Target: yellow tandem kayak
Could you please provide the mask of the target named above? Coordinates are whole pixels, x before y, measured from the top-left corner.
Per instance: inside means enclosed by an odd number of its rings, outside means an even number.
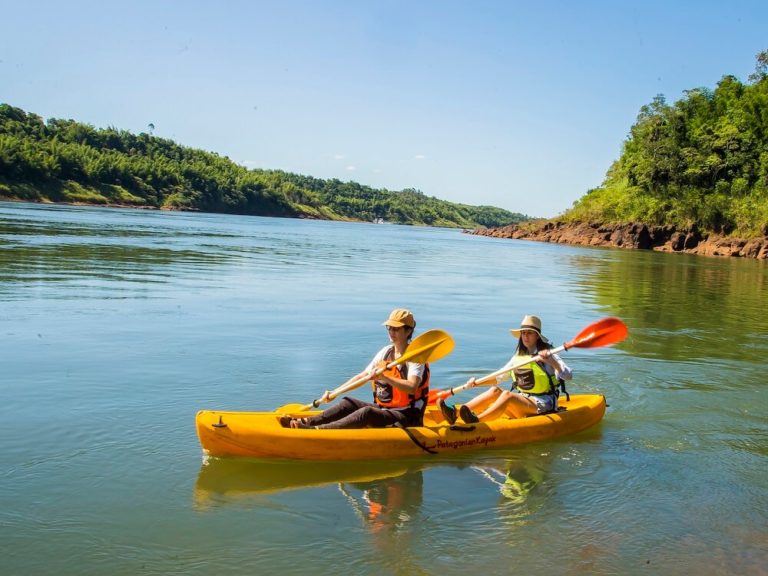
[[[606,405],[604,395],[571,395],[571,401],[560,400],[560,412],[519,419],[502,418],[492,421],[469,425],[458,422],[450,427],[435,406],[429,406],[422,427],[403,428],[324,430],[283,428],[279,422],[282,412],[245,412],[199,411],[196,416],[197,433],[204,452],[212,457],[242,457],[314,460],[361,460],[405,458],[439,454],[448,455],[463,452],[505,447],[561,437],[582,431],[598,423],[604,416]],[[318,412],[302,412],[300,416],[307,416]]]

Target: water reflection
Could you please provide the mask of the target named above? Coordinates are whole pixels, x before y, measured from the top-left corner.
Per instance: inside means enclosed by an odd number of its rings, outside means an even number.
[[[765,360],[768,348],[766,263],[504,241],[436,230],[221,216],[0,205],[0,298],[3,302],[3,365],[8,479],[0,493],[8,555],[5,572],[17,574],[71,571],[74,557],[80,574],[191,573],[207,572],[292,574],[301,572],[365,574],[488,572],[575,573],[758,573],[765,564],[765,512],[768,508]],[[364,356],[378,337],[370,332],[382,313],[404,302],[422,313],[424,327],[446,328],[458,342],[455,353],[433,366],[435,386],[446,387],[494,370],[510,346],[508,327],[532,308],[547,313],[550,336],[561,342],[601,316],[618,315],[630,326],[630,337],[616,347],[569,352],[575,373],[571,392],[606,393],[610,406],[602,425],[573,438],[435,461],[335,463],[213,461],[200,468],[192,415],[203,406],[254,410],[317,397],[320,377],[341,383],[350,359]],[[556,553],[531,554],[530,542],[558,540]],[[401,288],[393,296],[389,286],[402,277]],[[409,265],[391,267],[407,254]],[[47,526],[57,537],[40,538]]]
[[[575,254],[570,261],[579,272],[573,279],[577,290],[592,297],[606,312],[623,318],[630,327],[630,338],[618,347],[635,355],[676,360],[741,357],[743,347],[753,350],[768,351],[768,316],[764,312],[768,291],[768,268],[763,261],[693,257],[685,255],[637,252],[633,251],[600,251],[593,254]]]
[[[198,475],[194,491],[194,502],[197,509],[202,510],[215,506],[233,503],[249,497],[292,490],[312,488],[332,484],[360,484],[399,476],[413,469],[418,469],[419,464],[389,461],[351,462],[315,462],[247,459],[221,459],[211,458],[203,462]]]
[[[523,524],[546,504],[548,471],[554,459],[551,453],[543,454],[526,449],[511,457],[476,459],[445,461],[416,460],[412,461],[316,462],[244,459],[208,459],[201,465],[194,490],[193,499],[195,510],[205,511],[228,505],[242,506],[251,498],[291,491],[335,486],[365,530],[372,535],[391,536],[408,529],[419,518],[424,499],[425,484],[424,471],[449,468],[466,485],[480,489],[489,485],[493,487],[488,494],[498,493],[495,505],[500,519],[507,525]],[[377,540],[377,546],[385,547],[392,542]],[[482,505],[493,507],[492,501]]]
[[[340,482],[337,486],[364,526],[374,534],[384,531],[395,532],[401,530],[417,518],[423,502],[423,472],[418,468],[399,474],[362,482]]]
[[[244,508],[252,500],[262,514],[269,506],[261,497],[297,490],[325,489],[308,498],[319,505],[319,509],[309,513],[305,507],[300,512],[308,523],[327,522],[326,530],[333,531],[340,515],[338,510],[347,508],[357,520],[359,530],[351,533],[355,539],[359,538],[368,543],[364,553],[348,560],[349,565],[363,572],[370,568],[370,562],[375,561],[378,566],[391,568],[395,573],[426,574],[418,564],[419,556],[415,548],[413,535],[422,529],[424,521],[423,510],[425,482],[423,472],[434,464],[426,461],[308,462],[303,461],[276,461],[248,459],[210,459],[201,466],[194,491],[194,508],[200,512],[213,511],[222,507]],[[287,517],[292,517],[295,511],[286,511]],[[340,498],[331,498],[334,490]]]
[[[100,283],[130,282],[138,284],[167,282],[178,275],[185,276],[198,274],[224,262],[237,258],[237,254],[221,250],[209,250],[199,243],[211,234],[197,230],[187,230],[170,227],[139,225],[127,225],[121,220],[110,225],[97,221],[41,221],[13,218],[0,214],[0,240],[3,248],[0,252],[0,283],[7,285],[57,282]],[[218,235],[218,242],[233,235]]]
[[[97,208],[63,207],[59,206],[47,207],[0,203],[0,283],[4,287],[36,283],[88,285],[106,293],[105,283],[162,284],[179,279],[215,278],[239,270],[257,270],[265,279],[275,273],[277,280],[283,282],[292,274],[303,275],[309,269],[317,269],[315,275],[321,283],[325,273],[349,273],[360,276],[360,261],[389,263],[376,240],[367,237],[350,247],[344,224],[325,228],[323,222],[297,222],[288,227],[278,219],[197,214],[160,213],[134,210],[101,210]],[[399,255],[408,258],[408,250],[423,257],[423,252],[410,247]],[[362,225],[356,225],[355,233],[369,231]]]
[[[339,483],[338,488],[354,512],[368,536],[370,547],[366,554],[379,558],[382,569],[387,566],[393,573],[410,574],[428,574],[419,564],[422,559],[413,535],[419,531],[422,520],[422,507],[424,495],[424,482],[422,469],[416,467],[400,474],[362,482]]]
[[[551,454],[547,453],[534,457],[520,456],[507,460],[500,465],[487,464],[471,466],[479,476],[497,487],[499,494],[497,508],[500,520],[507,525],[522,525],[527,523],[532,515],[541,509],[547,502],[547,493],[545,484],[549,467],[552,460]]]

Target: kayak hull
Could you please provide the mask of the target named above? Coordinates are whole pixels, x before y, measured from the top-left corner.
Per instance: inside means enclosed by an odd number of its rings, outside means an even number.
[[[201,446],[206,454],[213,457],[242,457],[314,460],[367,460],[405,458],[433,455],[447,455],[478,450],[500,448],[562,437],[588,429],[598,423],[604,416],[606,403],[603,395],[571,395],[571,401],[559,401],[563,411],[520,419],[502,418],[492,421],[469,425],[458,422],[453,426],[448,425],[437,408],[430,405],[425,416],[424,427],[401,428],[325,430],[283,428],[278,421],[283,412],[243,412],[199,411],[196,416],[196,427]],[[316,415],[317,411],[296,413],[301,416]]]

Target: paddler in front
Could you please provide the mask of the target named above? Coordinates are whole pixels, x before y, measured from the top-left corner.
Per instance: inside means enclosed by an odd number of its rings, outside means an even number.
[[[422,425],[428,397],[429,385],[429,364],[406,362],[377,375],[372,381],[374,402],[370,403],[348,396],[343,397],[340,402],[316,416],[301,418],[283,417],[279,420],[283,426],[293,428],[339,429],[344,428],[382,428],[396,425],[406,427]],[[390,343],[382,348],[374,357],[364,371],[352,377],[345,384],[373,375],[377,368],[384,367],[404,354],[413,335],[416,324],[413,314],[408,309],[395,309],[384,322]],[[327,390],[320,401],[327,402],[331,392]]]
[[[498,380],[497,384],[510,375],[514,383],[510,390],[503,390],[496,385],[462,405],[458,412],[464,422],[469,423],[492,420],[501,417],[504,413],[514,418],[522,418],[538,414],[544,414],[557,411],[558,384],[572,379],[572,371],[557,354],[550,354],[551,344],[542,334],[542,324],[539,316],[525,315],[519,328],[510,330],[511,334],[519,339],[515,353],[506,366],[517,366]],[[452,424],[457,420],[456,407],[448,405],[442,398],[436,402],[448,423]],[[521,366],[519,362],[539,356],[536,361]],[[469,387],[475,386],[475,378],[471,378],[466,382]]]

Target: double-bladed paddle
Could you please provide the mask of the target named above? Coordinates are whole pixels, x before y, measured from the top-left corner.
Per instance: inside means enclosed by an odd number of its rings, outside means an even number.
[[[298,404],[289,404],[279,407],[276,411],[286,413],[307,411],[319,407],[322,403],[332,401],[340,395],[355,389],[386,371],[400,364],[407,362],[424,363],[437,361],[450,353],[454,347],[454,340],[449,334],[441,330],[433,329],[425,332],[411,341],[406,350],[400,357],[388,363],[385,367],[377,368],[374,372],[342,385],[333,390],[326,398],[321,397],[306,405]]]
[[[594,348],[612,345],[621,341],[627,336],[628,330],[625,324],[620,319],[613,317],[606,317],[587,326],[571,340],[556,348],[550,349],[550,353],[554,354],[574,348]],[[466,384],[445,390],[435,390],[430,392],[430,403],[434,403],[438,399],[448,397],[471,387],[487,385],[495,382],[496,378],[524,365],[541,360],[539,355],[524,360],[505,367],[476,380],[473,385]]]

